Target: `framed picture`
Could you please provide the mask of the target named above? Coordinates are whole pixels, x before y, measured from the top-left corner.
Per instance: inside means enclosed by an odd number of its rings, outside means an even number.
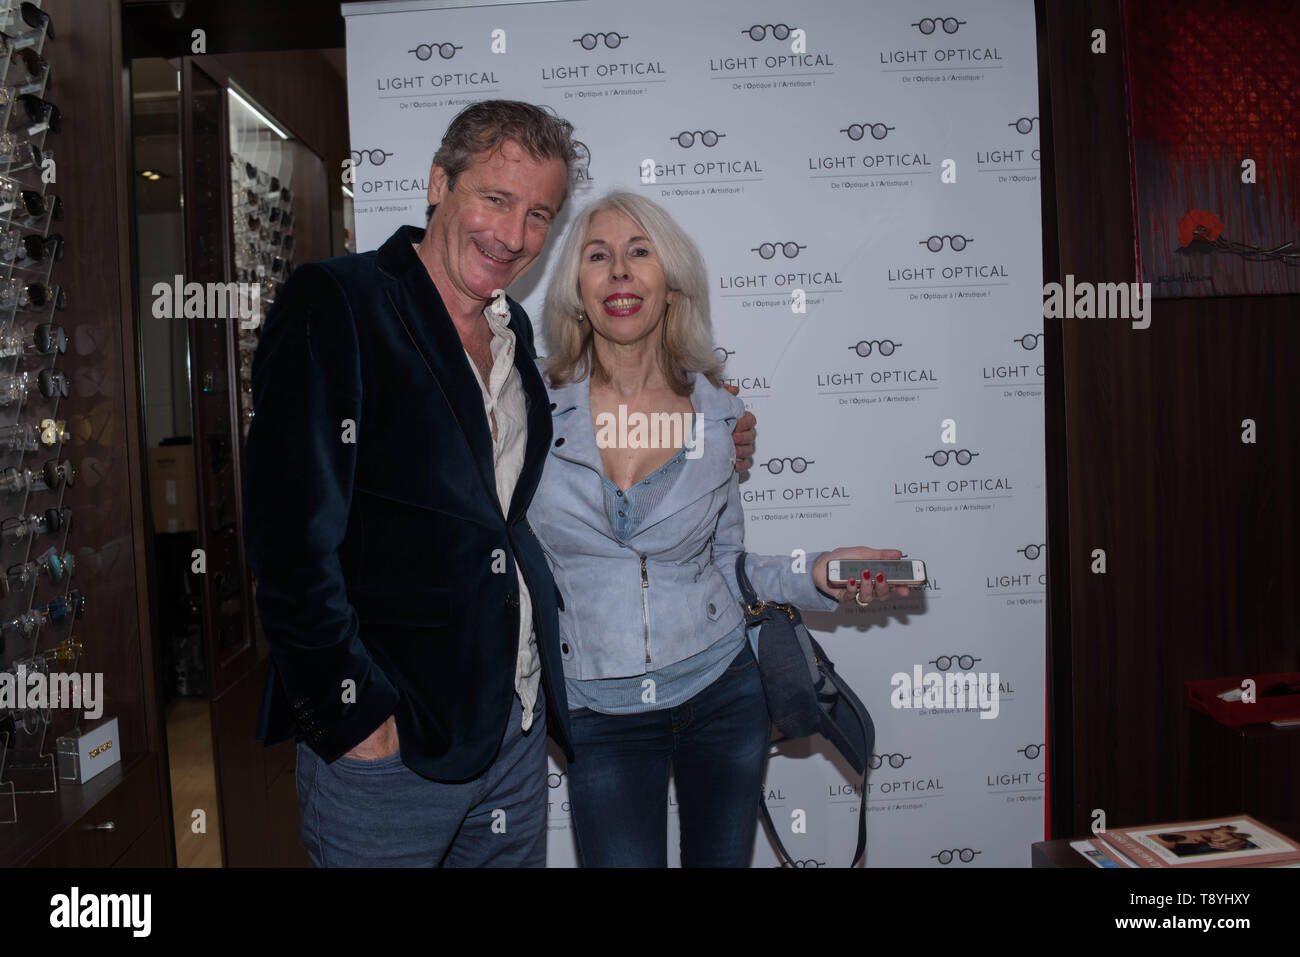
[[[1122,0],[1125,60],[1139,281],[1151,283],[1151,294],[1158,298],[1300,293],[1300,8],[1291,0],[1260,0],[1247,4],[1225,0]]]

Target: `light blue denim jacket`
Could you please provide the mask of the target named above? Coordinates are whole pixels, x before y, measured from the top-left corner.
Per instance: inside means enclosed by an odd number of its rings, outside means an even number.
[[[743,620],[734,573],[735,558],[743,548],[744,526],[731,432],[745,408],[742,401],[697,375],[691,400],[698,418],[699,458],[689,458],[669,491],[626,542],[617,539],[605,511],[602,484],[603,469],[590,412],[588,378],[549,391],[554,432],[543,475],[527,514],[551,566],[562,603],[559,620],[566,678],[581,680],[642,675],[695,655],[732,631]],[[833,609],[837,603],[817,590],[810,573],[817,556],[810,553],[804,572],[793,572],[791,557],[749,555],[745,564],[758,597],[812,609]]]

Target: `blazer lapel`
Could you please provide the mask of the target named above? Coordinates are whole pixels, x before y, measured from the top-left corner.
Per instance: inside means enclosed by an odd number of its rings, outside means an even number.
[[[396,283],[386,287],[386,293],[399,321],[452,412],[454,418],[471,451],[479,478],[494,509],[501,512],[496,488],[491,435],[479,387],[459,336],[436,287],[412,247],[424,234],[417,227],[403,226],[378,250],[377,268]]]
[[[507,518],[508,524],[512,524],[528,507],[540,479],[552,434],[551,412],[547,392],[536,364],[536,357],[531,347],[532,327],[524,328],[530,321],[525,311],[511,300],[511,314],[510,324],[516,338],[514,362],[522,383],[527,409],[527,445],[522,470],[513,492]]]

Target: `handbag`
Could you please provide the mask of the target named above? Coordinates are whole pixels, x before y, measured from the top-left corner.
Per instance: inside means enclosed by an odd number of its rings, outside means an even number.
[[[759,600],[744,569],[745,552],[737,557],[735,570],[747,625],[759,628],[757,662],[771,721],[783,740],[822,734],[862,778],[856,850],[850,867],[856,866],[864,854],[866,839],[866,771],[875,743],[874,725],[864,704],[836,671],[832,662],[804,625],[799,612],[793,605]],[[787,864],[797,866],[785,847],[772,820],[764,793],[760,798],[760,811],[767,831]]]

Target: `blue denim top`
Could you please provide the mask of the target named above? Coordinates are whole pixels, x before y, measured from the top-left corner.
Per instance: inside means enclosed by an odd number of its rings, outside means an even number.
[[[604,714],[628,714],[675,707],[687,701],[716,681],[740,650],[747,636],[743,621],[737,628],[694,656],[641,676],[585,680],[565,679],[570,711],[585,707]],[[685,447],[676,456],[645,479],[625,491],[603,475],[605,509],[616,536],[622,540],[632,535],[673,484],[687,460]]]

